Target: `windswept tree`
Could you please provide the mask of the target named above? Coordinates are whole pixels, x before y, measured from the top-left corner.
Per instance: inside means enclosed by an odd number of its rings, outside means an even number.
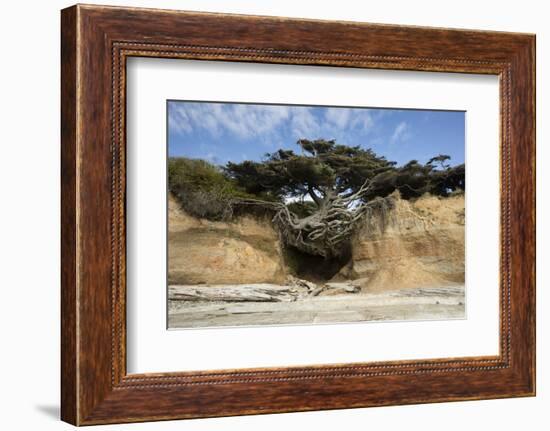
[[[228,163],[225,168],[227,175],[238,183],[248,194],[269,196],[273,198],[268,202],[253,199],[241,200],[243,204],[269,205],[275,209],[274,220],[287,243],[307,253],[328,257],[337,255],[341,252],[343,244],[349,239],[358,222],[372,203],[367,197],[374,184],[372,180],[385,172],[393,170],[395,163],[375,154],[372,150],[336,144],[334,140],[298,140],[301,155],[289,150],[281,150],[267,155],[262,162],[246,161],[238,164]]]
[[[407,199],[415,198],[427,193],[439,196],[447,196],[451,193],[457,191],[464,191],[465,187],[465,164],[453,166],[449,164],[450,156],[441,154],[430,159],[426,164],[422,164],[416,160],[412,160],[402,166],[387,171],[379,175],[373,179],[371,186],[365,196],[366,199],[371,199],[378,196],[385,196],[391,193],[395,190],[399,191],[402,198]]]
[[[169,162],[169,189],[188,212],[196,216],[212,219],[228,219],[237,213],[273,214],[273,220],[287,245],[293,246],[305,253],[329,258],[341,255],[346,249],[350,239],[359,222],[375,207],[388,208],[393,200],[386,197],[398,189],[402,198],[407,199],[418,197],[425,193],[443,196],[465,188],[464,164],[451,167],[448,155],[441,154],[422,164],[413,159],[399,168],[396,163],[374,153],[371,149],[337,144],[334,140],[310,140],[302,139],[297,142],[301,152],[282,149],[265,155],[263,161],[246,161],[239,163],[228,163],[222,168],[199,159],[171,158]]]

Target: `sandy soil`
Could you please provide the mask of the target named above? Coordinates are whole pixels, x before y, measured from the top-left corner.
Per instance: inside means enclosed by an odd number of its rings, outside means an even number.
[[[355,293],[321,296],[301,297],[294,302],[209,301],[168,300],[168,325],[170,329],[209,327],[331,323],[343,322],[458,319],[465,318],[465,292],[464,285],[454,285],[428,288],[406,289],[372,293]]]

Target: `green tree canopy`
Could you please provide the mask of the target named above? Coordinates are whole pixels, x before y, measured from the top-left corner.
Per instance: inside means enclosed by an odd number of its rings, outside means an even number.
[[[297,142],[302,151],[299,155],[290,150],[279,150],[273,153],[268,153],[263,161],[259,162],[247,161],[240,163],[228,163],[224,171],[249,193],[254,194],[264,193],[280,198],[308,196],[319,206],[325,198],[335,195],[347,194],[351,195],[359,190],[364,183],[379,174],[394,168],[395,162],[388,161],[385,157],[376,155],[371,149],[363,149],[357,145],[353,147],[336,144],[334,140],[327,141],[322,139],[313,141],[302,139]]]

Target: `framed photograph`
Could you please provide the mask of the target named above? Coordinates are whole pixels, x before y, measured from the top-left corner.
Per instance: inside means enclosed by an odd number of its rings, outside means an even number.
[[[83,425],[528,396],[535,395],[535,35],[523,34],[81,5],[62,10],[62,153],[62,420]]]

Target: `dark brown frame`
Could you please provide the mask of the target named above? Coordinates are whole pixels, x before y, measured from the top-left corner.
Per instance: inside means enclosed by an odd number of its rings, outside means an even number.
[[[63,420],[78,425],[297,411],[525,396],[535,395],[535,35],[276,18],[77,5],[62,11],[61,45],[62,49],[62,150],[62,298],[62,376],[61,415]],[[501,136],[501,330],[500,355],[493,357],[470,357],[398,362],[338,364],[319,366],[127,375],[125,353],[125,66],[128,56],[136,56],[351,67],[492,74],[500,76]]]

